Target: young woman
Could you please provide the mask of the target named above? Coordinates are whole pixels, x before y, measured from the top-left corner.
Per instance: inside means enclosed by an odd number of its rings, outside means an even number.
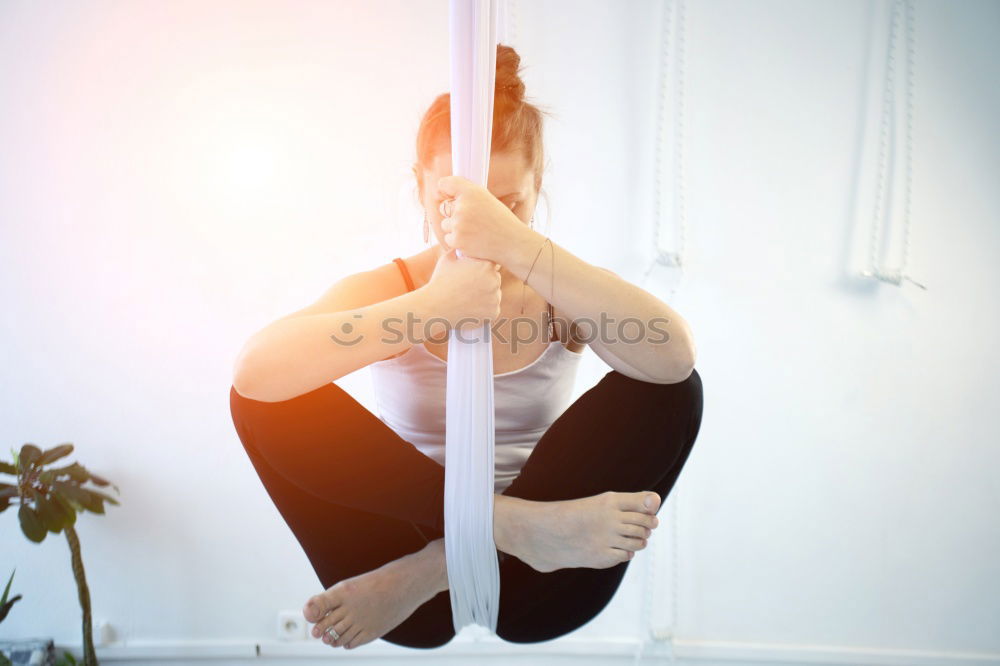
[[[496,440],[494,536],[500,559],[501,593],[497,635],[513,643],[550,640],[577,629],[597,615],[612,598],[635,552],[644,548],[658,521],[656,514],[679,475],[701,428],[702,389],[690,327],[670,306],[613,273],[584,262],[533,229],[533,214],[541,182],[543,160],[541,111],[525,101],[517,54],[507,45],[498,46],[491,161],[487,189],[451,175],[449,95],[439,95],[425,115],[418,133],[415,171],[425,212],[425,242],[432,228],[437,242],[420,253],[339,280],[314,304],[275,321],[252,336],[237,359],[229,400],[236,430],[269,495],[303,547],[326,591],[307,599],[303,612],[315,635],[331,645],[355,648],[378,638],[404,646],[429,648],[444,645],[454,636],[443,537],[445,385],[449,333],[473,339],[485,322],[492,326]],[[371,414],[333,381],[366,365],[372,369],[380,415]],[[586,344],[613,369],[569,406],[576,368]],[[609,221],[613,234],[623,222]]]

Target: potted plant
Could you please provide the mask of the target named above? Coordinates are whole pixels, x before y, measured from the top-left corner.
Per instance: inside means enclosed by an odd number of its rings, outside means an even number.
[[[6,618],[14,604],[23,597],[19,594],[12,598],[8,599],[11,585],[16,569],[12,573],[6,585],[2,598],[0,598],[0,623]],[[0,653],[0,666],[10,666],[11,662],[1,650]]]
[[[46,468],[52,463],[70,454],[74,447],[70,442],[43,451],[33,443],[25,443],[18,454],[12,450],[13,462],[0,461],[0,472],[14,476],[17,482],[13,484],[0,482],[0,513],[16,503],[19,507],[18,516],[22,531],[29,540],[36,543],[42,542],[49,532],[65,534],[70,549],[72,566],[83,617],[83,665],[98,666],[93,641],[90,595],[86,580],[78,536],[74,528],[77,512],[88,511],[99,514],[104,514],[104,502],[119,504],[113,497],[84,485],[89,482],[101,487],[112,486],[117,494],[118,487],[76,463],[59,467]],[[72,661],[72,656],[67,653],[67,658]]]
[[[22,595],[18,594],[12,598],[9,598],[10,589],[16,568],[8,580],[2,598],[0,598],[0,623],[6,618],[14,604],[18,601],[22,599]]]

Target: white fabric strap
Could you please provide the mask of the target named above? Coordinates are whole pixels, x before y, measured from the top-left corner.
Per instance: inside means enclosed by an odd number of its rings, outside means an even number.
[[[469,624],[476,623],[496,633],[500,588],[499,565],[493,535],[494,475],[494,408],[492,348],[488,324],[478,329],[453,331],[449,340],[447,371],[444,517],[446,558],[453,620],[456,633]],[[496,64],[498,0],[450,0],[451,126],[452,173],[485,187],[488,181]],[[464,256],[462,261],[481,261]]]

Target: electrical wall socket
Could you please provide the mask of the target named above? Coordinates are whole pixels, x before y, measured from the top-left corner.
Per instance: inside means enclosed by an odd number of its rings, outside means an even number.
[[[99,617],[92,617],[92,635],[94,644],[99,647],[110,645],[116,641],[116,633],[114,628],[107,619]]]
[[[301,611],[282,610],[278,612],[277,637],[282,640],[304,640],[307,636],[307,622]]]

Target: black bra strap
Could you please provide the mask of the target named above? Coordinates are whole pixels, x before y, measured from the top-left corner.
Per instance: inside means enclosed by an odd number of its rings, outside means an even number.
[[[393,259],[401,271],[403,278],[409,292],[414,290],[414,284],[405,263],[401,258],[398,257]]]

